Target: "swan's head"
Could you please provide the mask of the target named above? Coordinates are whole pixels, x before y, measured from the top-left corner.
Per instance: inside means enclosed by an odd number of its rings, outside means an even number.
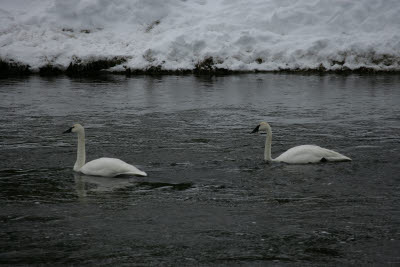
[[[62,133],[71,133],[71,132],[75,133],[84,132],[84,129],[82,125],[78,124],[75,124],[67,130]]]
[[[260,131],[268,131],[266,130],[270,129],[270,125],[266,122],[262,122],[258,125],[257,125],[251,133],[256,133]]]

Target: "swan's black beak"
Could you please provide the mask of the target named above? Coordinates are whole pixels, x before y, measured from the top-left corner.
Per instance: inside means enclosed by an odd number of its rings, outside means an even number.
[[[250,133],[257,133],[259,130],[260,125],[257,125],[256,129],[255,127],[254,130]]]
[[[73,128],[72,126],[71,128],[70,128],[67,130],[63,132],[63,134],[67,133],[71,133]]]

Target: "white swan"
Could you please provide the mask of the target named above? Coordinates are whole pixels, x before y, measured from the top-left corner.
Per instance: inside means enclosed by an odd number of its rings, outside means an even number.
[[[75,124],[70,128],[62,133],[69,133],[73,132],[78,134],[78,140],[77,159],[74,166],[73,170],[88,175],[108,177],[114,177],[120,175],[127,175],[148,176],[145,172],[141,171],[134,166],[127,163],[121,160],[114,158],[100,158],[89,162],[85,164],[86,159],[85,146],[85,134],[84,127],[79,124]]]
[[[266,138],[264,156],[264,160],[269,162],[270,161],[283,162],[291,164],[302,164],[323,162],[330,161],[351,161],[351,159],[337,152],[314,145],[302,145],[291,148],[273,160],[271,156],[271,151],[272,133],[271,128],[269,124],[265,122],[261,122],[252,132],[253,133],[260,131],[266,131],[267,135]]]

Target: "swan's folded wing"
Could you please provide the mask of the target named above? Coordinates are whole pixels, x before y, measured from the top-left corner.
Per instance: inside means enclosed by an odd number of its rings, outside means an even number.
[[[147,176],[146,172],[141,171],[134,166],[127,163],[121,160],[114,158],[98,158],[100,159],[93,160],[85,164],[79,171],[87,175],[100,176],[109,177],[113,177],[124,174],[130,175]]]
[[[313,145],[302,145],[291,148],[282,154],[274,160],[293,164],[298,164],[317,163],[323,161],[351,161],[351,159],[337,152],[317,146]]]

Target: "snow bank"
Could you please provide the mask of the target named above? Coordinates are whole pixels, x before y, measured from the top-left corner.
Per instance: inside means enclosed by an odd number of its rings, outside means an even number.
[[[18,62],[28,66],[34,71],[49,66],[65,70],[70,66],[117,58],[111,71],[142,70],[154,67],[164,70],[192,70],[203,66],[238,71],[306,70],[310,69],[345,70],[367,69],[389,71],[400,71],[400,0],[252,0],[38,0],[2,0],[0,7],[0,59],[4,62]]]

